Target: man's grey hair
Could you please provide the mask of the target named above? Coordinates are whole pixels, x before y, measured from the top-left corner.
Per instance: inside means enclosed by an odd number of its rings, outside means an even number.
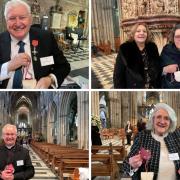
[[[17,134],[17,127],[14,125],[10,124],[6,124],[2,129],[2,134],[4,134],[7,128],[10,128],[15,130],[16,136]]]
[[[27,9],[28,13],[31,14],[31,8],[28,4],[28,3],[22,0],[11,0],[9,1],[5,4],[5,7],[4,14],[6,21],[7,19],[7,15],[9,11],[12,7],[16,7],[20,5],[24,5]]]
[[[154,130],[153,122],[155,114],[158,110],[162,109],[166,111],[168,113],[170,121],[170,126],[168,130],[168,132],[172,132],[176,129],[177,121],[177,117],[175,111],[168,105],[164,103],[158,103],[157,105],[156,103],[154,110],[153,109],[152,113],[150,113],[148,122],[147,123],[146,128],[149,130]]]

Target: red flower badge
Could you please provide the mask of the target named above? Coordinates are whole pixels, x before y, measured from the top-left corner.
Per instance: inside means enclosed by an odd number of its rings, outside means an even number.
[[[38,40],[32,40],[32,45],[35,47],[39,46],[38,45]]]
[[[139,153],[142,159],[146,161],[148,161],[151,157],[151,151],[149,150],[147,150],[143,148],[141,148]]]
[[[15,170],[14,171],[14,167],[13,164],[10,164],[6,166],[6,170],[7,170],[11,173],[13,174]]]

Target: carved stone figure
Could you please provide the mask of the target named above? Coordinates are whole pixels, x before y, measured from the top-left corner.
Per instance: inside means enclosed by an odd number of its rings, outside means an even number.
[[[167,13],[174,14],[177,12],[177,7],[176,9],[177,2],[174,0],[169,0],[167,8]]]
[[[40,13],[40,6],[38,2],[36,1],[38,0],[34,0],[31,6],[31,10],[32,14],[37,15],[41,14]]]
[[[153,3],[151,5],[152,13],[153,14],[160,14],[165,13],[165,5],[164,0],[155,0],[151,2]]]

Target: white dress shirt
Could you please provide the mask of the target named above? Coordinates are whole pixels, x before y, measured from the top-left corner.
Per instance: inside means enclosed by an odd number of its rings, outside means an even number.
[[[7,79],[9,79],[7,86],[7,89],[12,89],[14,76],[15,72],[16,71],[12,71],[8,73],[8,63],[10,62],[5,62],[7,63],[2,64],[0,75],[0,81]],[[24,47],[25,53],[27,53],[30,57],[31,61],[28,68],[28,72],[32,75],[32,79],[35,79],[33,65],[32,65],[31,48],[29,37],[29,32],[24,39],[21,40],[25,43]],[[17,55],[19,50],[19,46],[18,44],[19,40],[10,35],[11,37],[11,54],[10,56],[12,60],[16,55]],[[55,83],[51,85],[53,88],[57,88],[58,86],[56,76],[54,74],[50,74],[52,78],[53,78]],[[23,79],[25,79],[25,74],[23,74]]]
[[[8,63],[10,62],[7,62],[3,64],[1,70],[1,75],[0,73],[1,80],[4,80],[9,78],[8,85],[7,84],[7,89],[12,89],[13,82],[15,71],[12,71],[8,73]],[[12,60],[16,55],[17,55],[19,50],[19,46],[18,44],[19,40],[15,39],[12,35],[11,37],[11,54],[10,56]],[[31,55],[31,51],[29,38],[29,34],[27,34],[27,36],[22,40],[25,44],[24,47],[25,53],[26,53],[30,56],[31,62],[32,60]],[[32,61],[29,65],[28,72],[30,72],[32,76],[32,79],[36,78],[34,76],[34,72],[32,64]],[[23,79],[25,78],[23,73]]]

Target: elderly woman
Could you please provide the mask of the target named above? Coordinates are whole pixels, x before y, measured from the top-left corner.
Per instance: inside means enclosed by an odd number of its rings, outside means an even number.
[[[151,37],[150,33],[146,24],[142,23],[138,23],[133,26],[133,27],[130,33],[130,36],[128,41],[124,43],[120,46],[118,55],[116,61],[113,78],[114,84],[114,88],[129,89],[142,89],[146,88],[148,89],[155,88],[159,88],[161,84],[160,81],[161,72],[160,65],[160,59],[157,47],[155,43],[151,42]]]
[[[178,76],[176,79],[175,76],[176,72],[180,70],[180,24],[177,24],[173,29],[170,35],[169,42],[163,49],[161,55],[161,64],[163,68],[162,87],[163,88],[171,89],[171,88],[175,89],[176,88],[180,88],[180,80],[178,80]]]
[[[155,107],[154,111],[150,115],[150,117],[147,126],[147,130],[138,133],[131,148],[130,152],[123,164],[123,169],[125,173],[131,175],[133,180],[140,180],[141,172],[153,172],[153,180],[176,180],[180,179],[180,162],[179,157],[180,153],[179,136],[180,135],[178,130],[175,131],[177,118],[175,113],[173,109],[169,105],[162,103],[158,103]]]

